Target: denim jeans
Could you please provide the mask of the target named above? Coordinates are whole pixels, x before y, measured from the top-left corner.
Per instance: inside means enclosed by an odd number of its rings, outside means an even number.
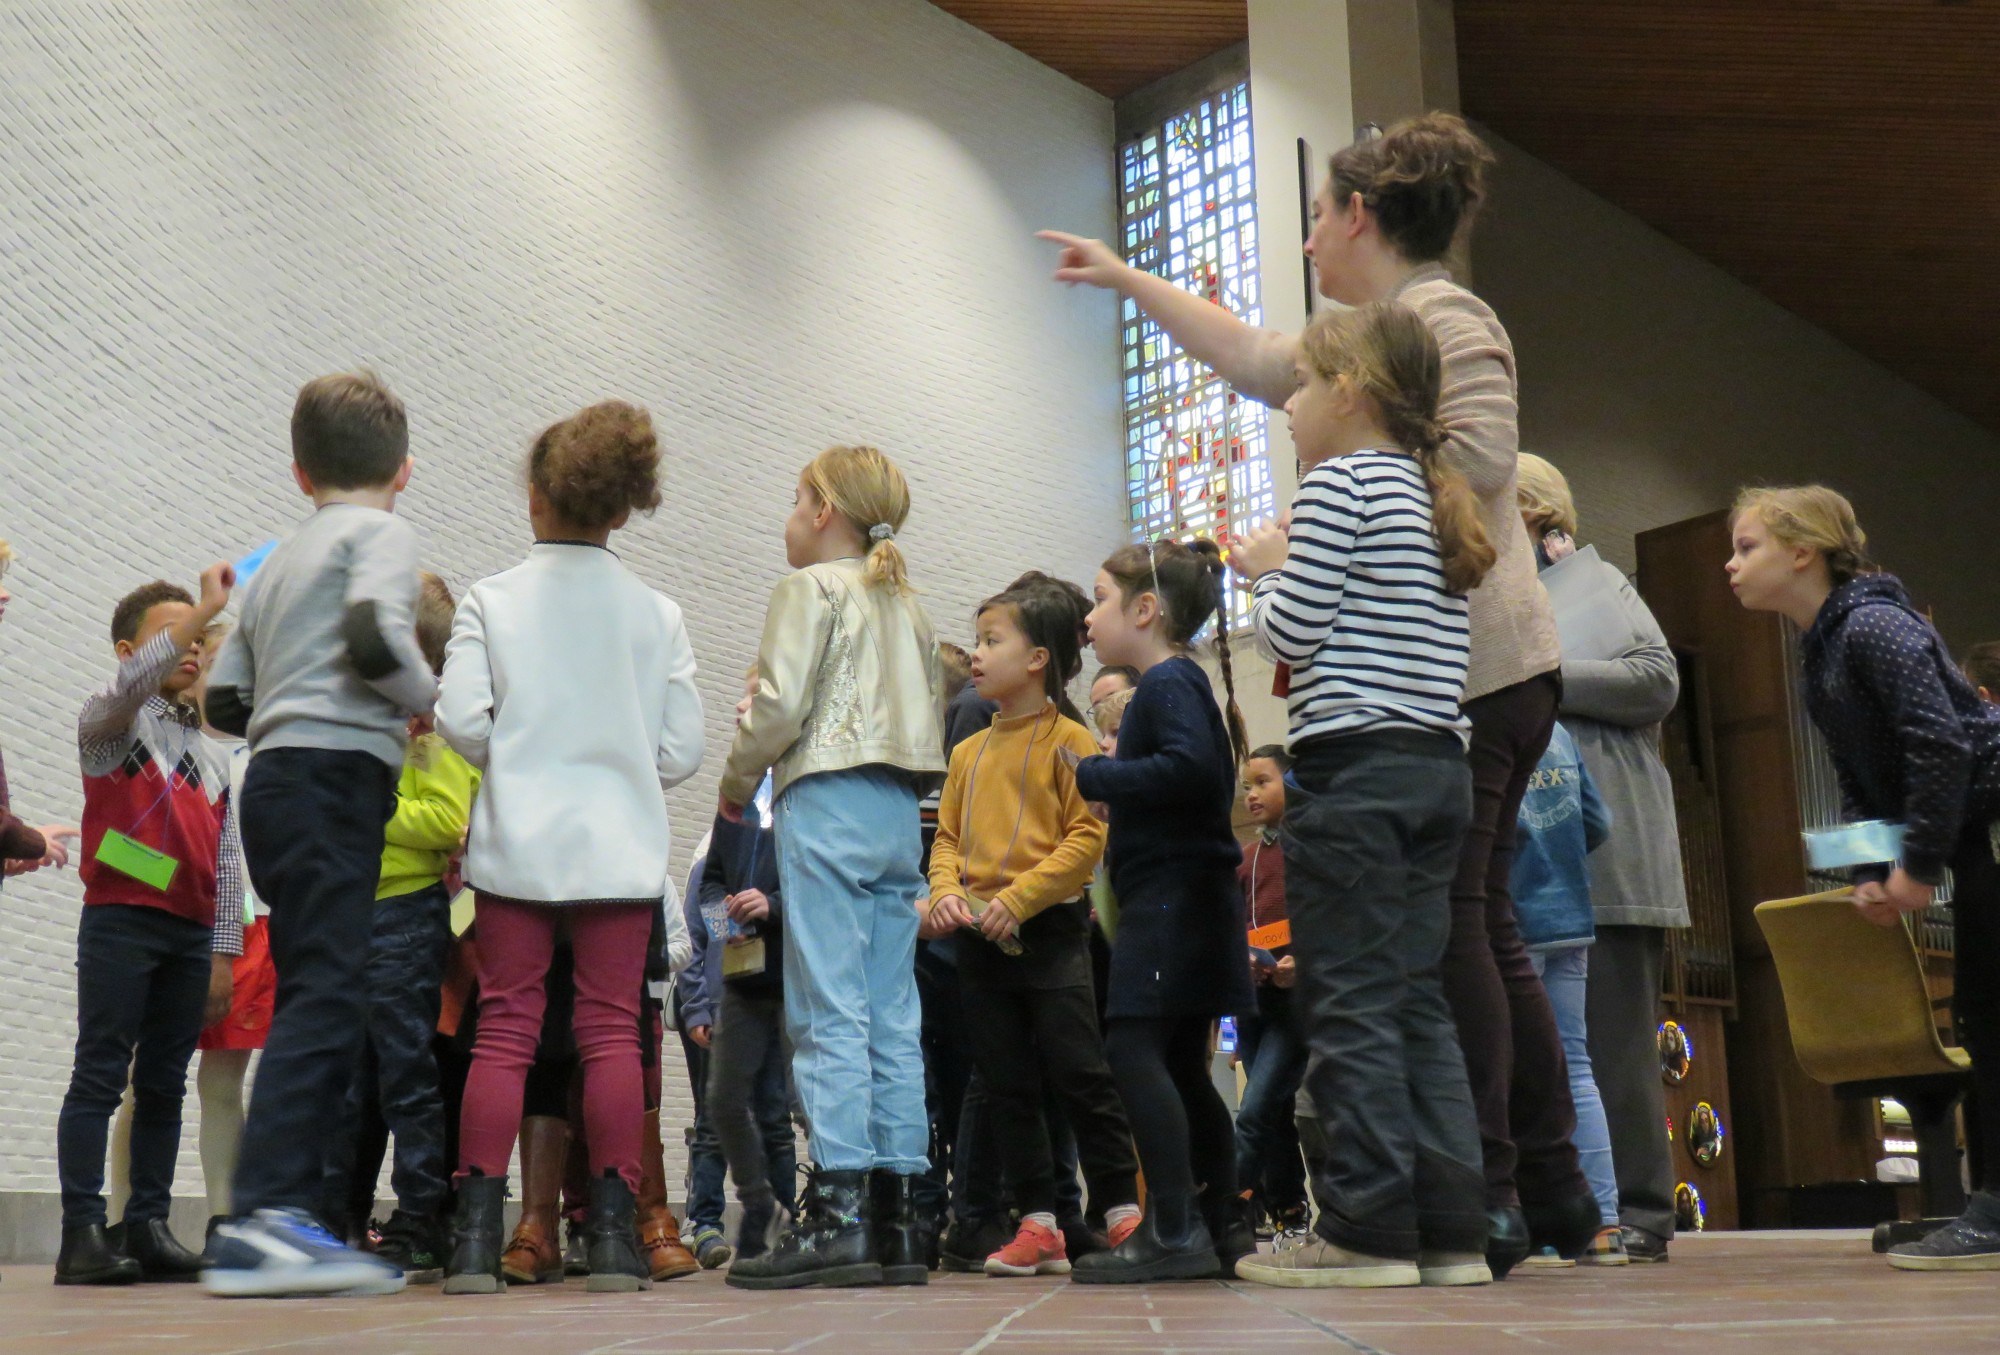
[[[238,811],[251,884],[270,908],[269,939],[278,981],[273,1023],[257,1069],[239,1153],[232,1203],[240,1215],[271,1207],[320,1208],[327,1154],[326,1128],[341,1117],[365,1032],[368,1000],[366,973],[386,825],[394,810],[397,770],[369,753],[281,746],[256,753],[249,766]]]
[[[721,1228],[725,1206],[726,1159],[708,1111],[708,1094],[710,1051],[698,1045],[688,1036],[684,1022],[677,1022],[696,1113],[688,1137],[688,1195],[685,1211],[690,1233],[704,1227]]]
[[[106,1222],[103,1178],[109,1125],[122,1100],[129,1067],[135,1100],[130,1144],[131,1192],[125,1214],[134,1223],[167,1218],[179,1149],[186,1071],[200,1033],[211,965],[209,928],[161,909],[139,905],[99,904],[82,908],[77,937],[77,1036],[71,1080],[57,1122],[57,1158],[65,1229]]]
[[[788,786],[775,805],[779,863],[788,915],[784,930],[786,1015],[795,1050],[794,1079],[808,1122],[812,1159],[824,1171],[864,1171],[875,1167],[911,1175],[928,1169],[920,1006],[914,973],[918,899],[926,890],[919,869],[921,846],[917,795],[908,776],[890,767],[871,766],[805,776]]]
[[[1238,1018],[1239,1057],[1248,1074],[1235,1121],[1238,1189],[1255,1190],[1271,1212],[1296,1209],[1306,1203],[1305,1171],[1293,1107],[1307,1068],[1308,1047],[1294,1023],[1289,990],[1259,989],[1259,1013]]]
[[[1452,920],[1451,886],[1472,810],[1471,774],[1458,740],[1451,735],[1396,731],[1308,741],[1299,746],[1283,826],[1288,901],[1307,1039],[1323,1056],[1308,1067],[1311,1097],[1325,1124],[1329,1158],[1314,1187],[1322,1209],[1316,1227],[1328,1241],[1369,1255],[1415,1258],[1420,1251],[1484,1252],[1488,1229],[1478,1123],[1441,971]]]
[[[1549,996],[1567,1062],[1569,1082],[1578,1120],[1574,1140],[1581,1166],[1607,1227],[1620,1223],[1619,1197],[1609,1126],[1592,1069],[1587,1031],[1587,992],[1590,946],[1578,945],[1554,950],[1530,952],[1530,959]]]
[[[795,1195],[796,1150],[791,1121],[790,1047],[783,1033],[782,999],[774,995],[746,994],[739,985],[724,983],[708,1062],[708,1087],[703,1111],[715,1133],[742,1203],[769,1192],[788,1207]]]
[[[367,1036],[347,1098],[345,1117],[330,1131],[325,1194],[327,1218],[335,1219],[346,1209],[351,1179],[357,1168],[355,1128],[379,1119],[394,1136],[392,1184],[400,1210],[421,1217],[435,1217],[444,1211],[452,1165],[444,1155],[444,1104],[433,1041],[439,1014],[445,958],[450,945],[450,897],[441,883],[415,892],[377,901],[368,966]]]

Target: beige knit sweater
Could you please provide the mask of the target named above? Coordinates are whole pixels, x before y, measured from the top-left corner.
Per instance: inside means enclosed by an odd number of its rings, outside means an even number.
[[[1448,433],[1445,449],[1449,461],[1466,476],[1479,501],[1483,522],[1499,553],[1496,565],[1470,597],[1470,664],[1464,700],[1470,701],[1560,667],[1561,651],[1551,607],[1517,503],[1518,432],[1515,358],[1507,335],[1490,306],[1451,280],[1443,265],[1427,265],[1409,276],[1391,297],[1411,307],[1422,317],[1438,341],[1444,361],[1440,415]]]

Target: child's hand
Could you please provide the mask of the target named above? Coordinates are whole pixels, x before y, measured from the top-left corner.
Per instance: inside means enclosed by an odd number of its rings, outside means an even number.
[[[1228,557],[1229,568],[1240,578],[1249,581],[1282,568],[1288,556],[1289,544],[1285,529],[1276,523],[1267,523],[1252,529],[1246,536],[1238,536],[1232,542]]]
[[[434,717],[430,715],[414,715],[409,718],[406,728],[407,737],[413,740],[434,732],[435,726]]]
[[[767,896],[760,890],[750,889],[729,896],[725,901],[728,917],[739,923],[753,923],[765,921],[770,916],[770,904]]]
[[[1019,922],[1010,909],[997,902],[992,902],[978,916],[977,923],[982,935],[990,941],[997,942],[1013,938],[1019,930]]]
[[[204,1010],[203,1028],[215,1025],[228,1015],[233,999],[233,957],[216,953],[211,958],[211,973]]]
[[[1297,965],[1294,957],[1287,956],[1279,959],[1271,974],[1271,980],[1274,986],[1280,989],[1292,989],[1297,981]]]
[[[974,923],[974,918],[964,897],[956,895],[947,895],[935,899],[923,919],[920,932],[928,940],[934,940]]]
[[[45,839],[45,853],[36,866],[65,867],[69,860],[68,840],[80,839],[81,833],[77,827],[65,825],[44,825],[38,830]]]
[[[200,577],[200,599],[197,610],[207,619],[211,619],[222,611],[227,604],[235,583],[235,572],[233,566],[224,562],[216,562],[203,571]]]
[[[710,1049],[712,1042],[712,1028],[707,1025],[691,1027],[688,1031],[689,1038],[697,1045],[704,1049]]]
[[[0,865],[0,876],[11,878],[31,873],[42,868],[45,863],[45,858],[27,858],[25,859],[9,859]]]
[[[744,823],[744,806],[731,803],[725,796],[718,796],[718,814],[727,822],[740,825]]]

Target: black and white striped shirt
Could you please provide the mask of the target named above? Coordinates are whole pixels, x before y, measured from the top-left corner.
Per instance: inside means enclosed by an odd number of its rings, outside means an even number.
[[[1319,736],[1396,728],[1448,731],[1467,739],[1470,727],[1460,708],[1467,675],[1469,635],[1467,599],[1446,592],[1426,476],[1414,458],[1398,449],[1375,449],[1326,460],[1303,478],[1293,505],[1289,556],[1285,566],[1256,580],[1252,618],[1262,648],[1289,666],[1290,746]]]

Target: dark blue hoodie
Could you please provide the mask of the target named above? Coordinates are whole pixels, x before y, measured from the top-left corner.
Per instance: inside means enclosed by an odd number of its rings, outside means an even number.
[[[1810,716],[1830,746],[1843,794],[1845,813],[1852,819],[1888,819],[1905,824],[1903,867],[1918,881],[1935,885],[1968,831],[2000,819],[2000,709],[1984,703],[1949,655],[1941,637],[1911,603],[1901,583],[1889,574],[1857,576],[1834,589],[1803,639],[1805,698]]]

